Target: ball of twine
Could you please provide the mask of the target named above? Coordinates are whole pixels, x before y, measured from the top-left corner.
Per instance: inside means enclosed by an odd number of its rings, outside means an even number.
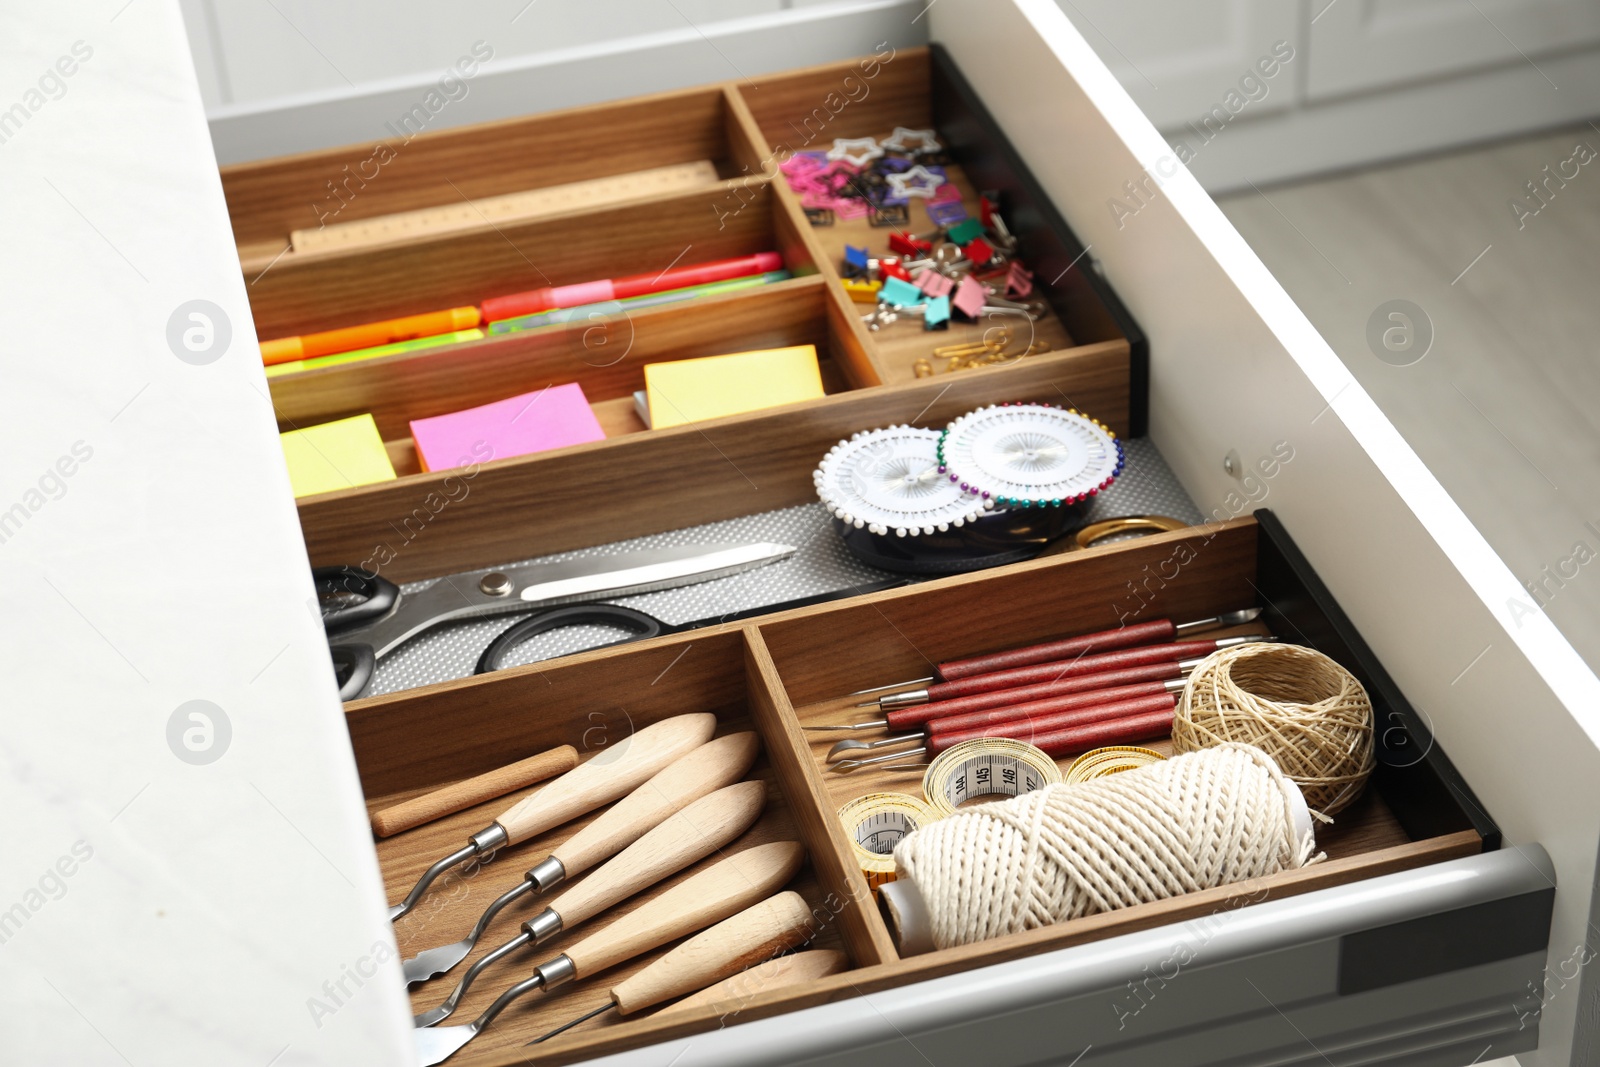
[[[1342,810],[1358,797],[1375,766],[1372,705],[1359,681],[1329,657],[1312,649],[1287,644],[1254,643],[1230,647],[1211,653],[1193,670],[1176,710],[1172,737],[1175,753],[1190,752],[1228,742],[1241,742],[1263,749],[1301,789],[1310,808],[1324,817]]]
[[[1283,773],[1262,751],[1245,745],[1226,744],[1079,784],[1056,784],[1003,801],[971,807],[924,826],[901,841],[893,853],[899,877],[914,884],[926,906],[933,945],[946,948],[1251,879],[1316,862],[1312,832],[1299,833]]]

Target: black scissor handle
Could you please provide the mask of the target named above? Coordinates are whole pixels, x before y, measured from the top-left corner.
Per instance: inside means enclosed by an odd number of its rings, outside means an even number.
[[[552,630],[581,625],[605,625],[627,630],[630,635],[618,643],[647,639],[675,630],[654,617],[634,609],[615,605],[596,604],[559,607],[539,612],[518,621],[494,639],[480,656],[474,674],[485,674],[501,668],[503,658],[517,646],[534,637]]]
[[[312,575],[326,632],[332,634],[374,621],[386,615],[395,605],[400,595],[399,587],[378,575],[350,565],[313,568]]]
[[[365,644],[339,644],[330,646],[330,652],[339,689],[340,701],[350,701],[360,696],[372,679],[375,670],[376,658],[373,648]]]

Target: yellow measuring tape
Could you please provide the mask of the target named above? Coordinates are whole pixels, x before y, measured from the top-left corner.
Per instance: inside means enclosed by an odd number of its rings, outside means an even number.
[[[1075,760],[1065,773],[1063,781],[1069,784],[1079,783],[1148,765],[1166,759],[1159,753],[1146,748],[1131,746],[1109,746],[1085,752]]]
[[[864,795],[843,805],[838,814],[851,840],[852,850],[869,885],[873,890],[896,877],[892,853],[896,845],[920,827],[933,821],[934,816],[919,800],[907,794],[884,792]]]
[[[1015,796],[1061,782],[1061,773],[1053,760],[1038,748],[1014,739],[984,738],[960,743],[947,750],[930,764],[923,779],[923,791],[928,804],[938,818],[951,814],[967,800],[988,796]]]

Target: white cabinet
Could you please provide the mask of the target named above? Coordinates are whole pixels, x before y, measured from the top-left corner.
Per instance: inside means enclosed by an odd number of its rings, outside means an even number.
[[[1309,33],[1307,95],[1312,100],[1435,78],[1502,64],[1526,63],[1541,71],[1553,92],[1561,88],[1552,75],[1540,68],[1537,57],[1600,43],[1600,6],[1588,0],[1312,0],[1316,7]]]
[[[1058,5],[1099,54],[1155,125],[1163,130],[1194,124],[1200,131],[1219,129],[1237,116],[1265,114],[1291,107],[1299,99],[1299,5],[1273,0],[1194,0],[1178,4],[1165,0],[1057,0]]]

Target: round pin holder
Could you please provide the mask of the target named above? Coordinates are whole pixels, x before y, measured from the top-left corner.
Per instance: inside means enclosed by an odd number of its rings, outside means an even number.
[[[1061,516],[1064,525],[1076,525],[1085,518],[1095,496],[1113,483],[1127,463],[1123,446],[1103,424],[1072,409],[1043,404],[1013,403],[981,408],[955,419],[942,434],[937,447],[938,469],[949,483],[988,507],[1039,512]]]
[[[1071,515],[1061,508],[997,509],[981,495],[971,493],[938,468],[939,431],[902,426],[857,433],[829,451],[813,475],[819,498],[834,516],[834,526],[850,552],[868,565],[893,572],[926,575],[963,573],[1030,559],[1071,528]]]

